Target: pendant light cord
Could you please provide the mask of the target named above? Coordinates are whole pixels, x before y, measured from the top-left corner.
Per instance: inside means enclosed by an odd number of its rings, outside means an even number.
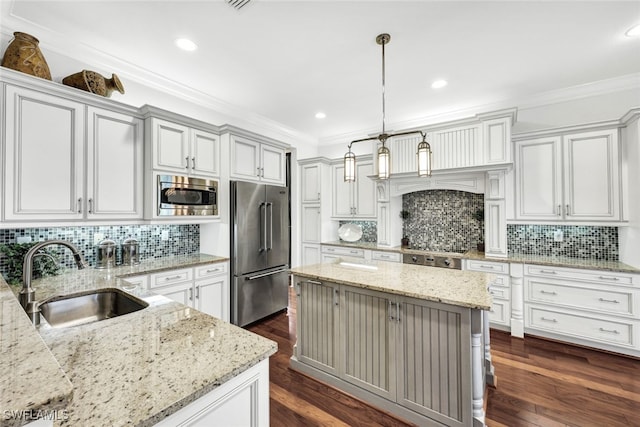
[[[386,41],[383,40],[381,44],[382,46],[382,133],[385,134],[385,117],[386,113],[385,106],[385,47]],[[383,143],[384,146],[384,140]]]

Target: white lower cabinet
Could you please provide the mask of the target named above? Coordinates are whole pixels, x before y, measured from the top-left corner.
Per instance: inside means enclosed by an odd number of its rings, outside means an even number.
[[[509,264],[507,263],[479,260],[464,260],[463,266],[465,270],[482,272],[487,273],[492,273],[496,276],[489,286],[489,290],[492,296],[493,301],[489,316],[491,326],[500,329],[509,329],[511,316],[511,294],[509,270]]]
[[[590,270],[524,265],[524,304],[525,332],[602,349],[636,356],[640,355],[640,275]]]
[[[228,427],[269,427],[269,362],[267,358],[228,381],[156,424],[159,427],[207,427],[221,425]]]
[[[193,268],[177,269],[151,274],[149,280],[149,287],[152,291],[178,302],[228,322],[230,318],[229,308],[230,302],[228,271],[228,263],[215,263]]]
[[[353,258],[357,260],[362,260],[362,261],[371,259],[371,251],[359,248],[346,247],[342,246],[338,246],[322,245],[322,263],[328,263],[335,262],[340,259],[349,258]]]
[[[316,243],[302,243],[301,248],[302,248],[301,259],[301,265],[308,265],[317,264],[322,262],[321,249],[321,245]]]

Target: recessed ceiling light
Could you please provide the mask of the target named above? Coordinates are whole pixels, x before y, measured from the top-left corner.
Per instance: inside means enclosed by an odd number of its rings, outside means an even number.
[[[431,87],[435,89],[443,88],[443,87],[447,86],[448,82],[446,80],[440,79],[441,80],[437,80],[432,83]]]
[[[183,50],[188,51],[194,51],[197,49],[197,45],[192,41],[188,39],[184,38],[180,38],[175,40],[175,42],[176,46]]]
[[[637,24],[629,29],[625,34],[628,37],[639,37],[640,35],[640,24]]]
[[[315,118],[319,119],[323,119],[326,118],[326,114],[323,112],[319,112],[315,114]]]

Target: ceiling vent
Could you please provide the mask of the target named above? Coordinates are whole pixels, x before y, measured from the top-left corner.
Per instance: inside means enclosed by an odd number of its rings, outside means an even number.
[[[228,4],[235,8],[235,9],[239,10],[244,6],[252,0],[227,0]]]

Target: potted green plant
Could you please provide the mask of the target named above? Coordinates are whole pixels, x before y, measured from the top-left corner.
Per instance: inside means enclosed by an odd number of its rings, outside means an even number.
[[[485,251],[484,232],[484,213],[485,213],[483,208],[479,208],[472,214],[473,218],[478,222],[479,228],[479,235],[477,245],[477,249],[480,253]]]
[[[400,218],[402,218],[403,222],[403,232],[404,230],[404,223],[410,216],[410,212],[407,210],[401,210],[400,213]],[[409,238],[405,235],[404,235],[401,240],[401,246],[404,247],[408,247],[410,243]]]
[[[26,254],[36,243],[10,243],[8,244],[0,245],[0,253],[6,258],[5,262],[7,267],[6,280],[9,285],[20,285],[22,282],[23,260]],[[33,275],[34,278],[55,275],[60,272],[60,267],[55,253],[49,250],[45,250],[40,253],[45,256],[36,256],[34,260]]]

